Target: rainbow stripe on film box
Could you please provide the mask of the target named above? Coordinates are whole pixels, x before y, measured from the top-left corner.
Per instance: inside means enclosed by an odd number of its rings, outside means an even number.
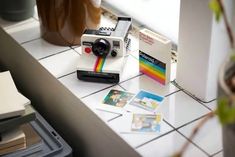
[[[147,29],[144,29],[140,31],[139,38],[139,59],[140,71],[158,82],[163,85],[165,85],[170,82],[170,78],[171,60],[171,49],[172,45],[170,40],[155,33]]]

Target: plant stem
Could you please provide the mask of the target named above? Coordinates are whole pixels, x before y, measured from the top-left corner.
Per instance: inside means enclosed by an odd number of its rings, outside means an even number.
[[[222,0],[218,0],[218,2],[220,6],[221,10],[224,20],[228,36],[229,36],[230,44],[230,45],[233,50],[234,46],[234,39],[232,30],[228,22],[228,19],[225,11],[224,6],[222,2]]]
[[[183,146],[179,152],[172,156],[177,157],[181,157],[188,147],[190,143],[190,141],[192,141],[197,134],[199,130],[207,121],[215,116],[215,114],[213,110],[212,112],[208,113],[193,130],[191,133],[190,137],[189,135],[189,140],[187,140],[187,141]]]

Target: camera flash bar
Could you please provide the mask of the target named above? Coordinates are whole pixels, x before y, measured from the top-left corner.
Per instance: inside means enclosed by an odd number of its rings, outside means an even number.
[[[127,36],[128,32],[131,28],[132,19],[129,17],[118,17],[118,23],[117,23],[115,28],[114,31],[113,31],[111,36],[119,37],[124,38]]]

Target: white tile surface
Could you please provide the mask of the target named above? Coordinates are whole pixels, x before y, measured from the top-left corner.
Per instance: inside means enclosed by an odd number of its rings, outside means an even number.
[[[137,149],[137,150],[142,156],[147,157],[167,157],[172,156],[172,155],[180,150],[182,146],[186,141],[186,139],[181,135],[175,131],[171,133],[158,139],[143,146]],[[199,149],[192,144],[191,143],[183,156],[184,157],[206,157],[206,154],[205,154]]]
[[[104,98],[108,93],[111,89],[122,90],[119,86],[115,86],[110,88],[109,88],[105,90],[99,92],[90,96],[86,97],[82,99],[81,99],[84,103],[86,105],[95,113],[102,119],[105,121],[107,121],[115,117],[120,114],[117,111],[116,113],[114,108],[114,110],[106,109],[107,105],[103,105],[102,102]]]
[[[11,28],[6,31],[19,43],[21,43],[33,40],[34,39],[40,38],[40,29],[39,22],[35,21],[34,22],[26,23],[26,24]]]
[[[139,50],[139,41],[137,37],[131,34],[130,33],[128,37],[131,41],[129,47],[128,46],[128,51],[127,52],[138,58],[138,54],[132,52],[138,50]]]
[[[192,141],[198,145],[198,146],[204,150],[209,154],[212,155],[222,150],[222,129],[217,117],[214,117],[214,118],[208,121],[199,131],[197,135]],[[193,129],[200,121],[200,120],[197,121],[184,127],[178,130],[182,133],[187,137],[189,137]]]
[[[22,45],[31,55],[37,59],[38,59],[52,55],[57,53],[63,51],[70,49],[69,47],[63,46],[54,45],[49,43],[42,39],[39,39],[23,44]]]
[[[219,153],[212,157],[224,157],[223,152],[221,152]]]
[[[139,50],[137,50],[139,49],[135,50],[131,51],[133,50],[128,50],[127,53],[131,55],[138,60],[139,60]]]
[[[176,128],[177,128],[187,123],[204,115],[210,112],[210,110],[205,107],[201,104],[194,100],[190,97],[181,91],[178,92],[169,96],[165,98],[163,103],[160,107],[158,112],[162,112],[164,116],[164,119]]]
[[[81,46],[77,47],[73,49],[80,54],[82,54],[81,47]]]
[[[75,49],[81,46],[79,45],[74,45],[70,47],[74,49]]]
[[[66,86],[66,87],[78,97],[81,98],[95,92],[108,87],[112,85],[112,84],[97,83],[89,82],[82,81],[77,78],[77,73],[72,74],[61,78],[58,80]]]
[[[99,110],[92,108],[91,110],[100,118],[105,122],[109,122],[108,121],[120,116],[120,114],[118,114],[110,112],[103,110]]]
[[[136,147],[146,142],[155,138],[172,130],[174,129],[164,122],[161,123],[161,130],[160,132],[152,133],[139,133],[131,132],[131,131],[132,113],[126,113],[121,117],[114,120],[108,123],[108,125],[124,139],[133,147]]]
[[[35,11],[33,17],[37,20],[39,20],[37,8],[37,6],[35,6],[34,9]]]
[[[2,26],[5,30],[9,29],[23,25],[27,23],[35,22],[36,20],[34,18],[30,18],[23,21],[17,22],[7,21],[1,18],[0,19],[0,26]]]
[[[170,81],[172,81],[176,79],[176,73],[177,67],[177,63],[172,63],[171,66],[171,72],[170,77]]]
[[[139,69],[139,61],[134,58],[134,57],[130,55],[126,57],[128,58],[127,59],[125,64],[123,70],[120,80],[120,82],[124,81],[128,79],[139,75],[140,74]]]
[[[177,88],[172,84],[171,83],[165,86],[163,86],[154,80],[144,75],[137,77],[120,84],[123,87],[128,91],[135,93],[142,89],[156,94],[162,95],[164,96],[179,90],[178,88]]]
[[[209,103],[204,103],[204,105],[205,105],[211,109],[212,110],[216,110],[217,108],[217,100],[214,101]]]
[[[62,76],[76,71],[79,57],[79,53],[78,55],[74,50],[69,50],[67,51],[62,53],[46,58],[39,61],[43,66],[57,78]]]

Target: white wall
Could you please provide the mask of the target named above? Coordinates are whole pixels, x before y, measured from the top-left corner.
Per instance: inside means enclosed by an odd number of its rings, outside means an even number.
[[[179,41],[178,50],[179,52],[176,81],[185,89],[202,100],[209,101],[217,97],[217,84],[219,68],[227,55],[230,49],[229,44],[227,33],[225,28],[223,20],[218,23],[215,20],[214,16],[208,6],[209,0],[181,0],[181,11],[180,15],[179,36]],[[225,0],[226,8],[230,22],[231,18],[234,4],[234,0]]]

